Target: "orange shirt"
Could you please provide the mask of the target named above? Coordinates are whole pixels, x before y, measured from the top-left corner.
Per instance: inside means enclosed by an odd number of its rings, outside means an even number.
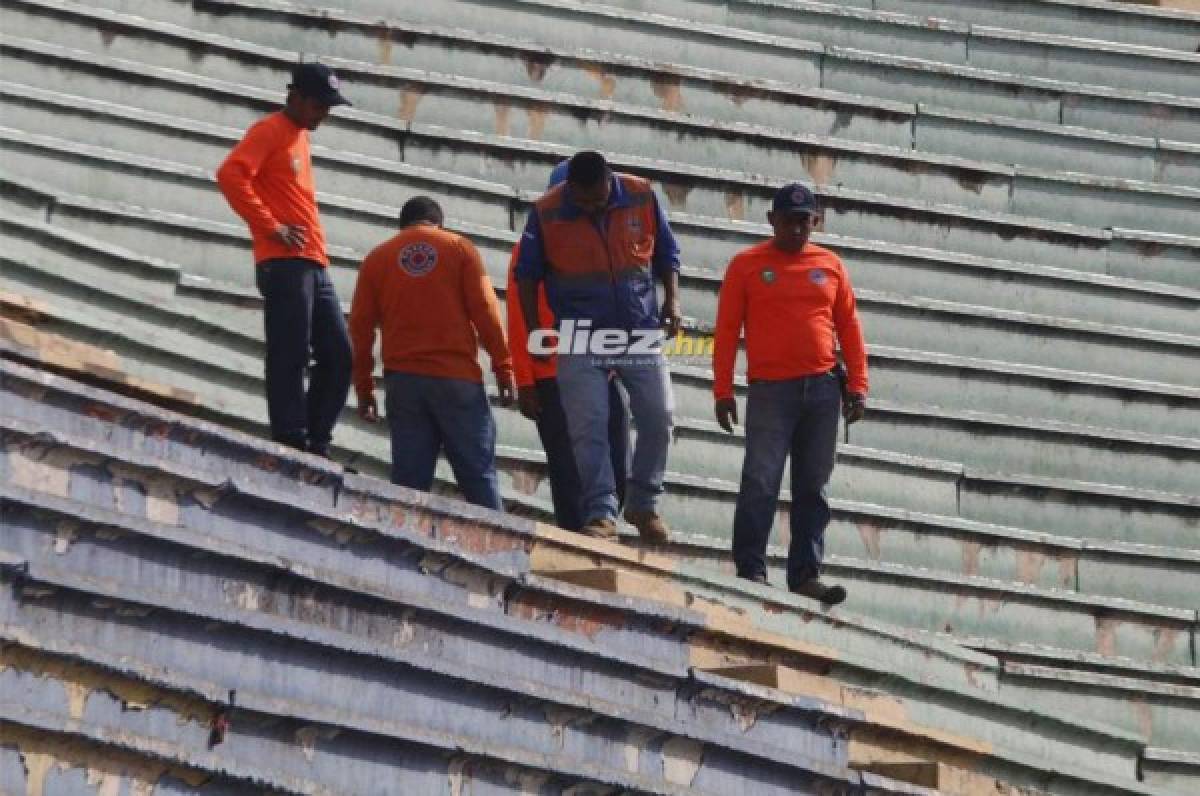
[[[532,386],[536,380],[556,377],[557,367],[555,354],[547,360],[534,360],[528,352],[528,333],[519,299],[516,277],[516,265],[519,259],[519,242],[513,249],[508,271],[506,290],[506,301],[508,340],[512,356],[515,381],[518,387]],[[543,328],[555,328],[556,318],[549,306],[543,281],[538,286],[538,304],[539,318]]]
[[[355,288],[349,325],[353,346],[353,379],[360,400],[374,396],[374,345],[376,330],[382,328],[382,359],[386,370],[482,382],[482,372],[477,360],[480,341],[488,353],[495,373],[511,373],[512,365],[495,293],[476,247],[465,237],[429,224],[413,224],[370,252],[362,263]]]
[[[319,220],[312,169],[308,131],[296,125],[281,111],[260,120],[250,127],[217,171],[218,185],[232,208],[249,226],[253,242],[253,254],[256,264],[274,258],[306,258],[328,266],[323,229]],[[303,226],[306,231],[306,242],[302,248],[291,248],[274,238],[273,233],[282,224]]]
[[[717,399],[733,396],[733,373],[739,337],[745,327],[748,379],[785,380],[828,371],[836,365],[835,343],[840,343],[848,372],[848,390],[865,394],[868,388],[866,349],[849,276],[837,254],[809,242],[800,252],[789,253],[776,248],[772,239],[741,251],[729,264],[720,290],[714,346],[714,394]]]

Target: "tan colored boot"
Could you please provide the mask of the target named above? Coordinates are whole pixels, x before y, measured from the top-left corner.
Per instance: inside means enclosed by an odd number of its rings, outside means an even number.
[[[655,511],[643,511],[625,510],[624,519],[635,527],[642,539],[651,543],[662,544],[669,541],[669,530],[662,518]]]
[[[610,541],[615,541],[618,536],[617,526],[613,519],[605,518],[596,518],[587,522],[583,527],[580,532],[585,535],[594,538]]]

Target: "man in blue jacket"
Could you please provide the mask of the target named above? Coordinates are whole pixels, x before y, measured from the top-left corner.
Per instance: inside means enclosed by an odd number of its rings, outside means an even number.
[[[547,356],[537,303],[538,284],[545,281],[549,303],[559,324],[558,383],[580,478],[584,533],[609,540],[616,537],[617,499],[608,441],[609,403],[609,373],[615,373],[627,390],[633,419],[638,431],[626,494],[625,517],[647,541],[666,542],[669,532],[658,511],[672,427],[674,400],[662,348],[663,333],[673,337],[681,321],[678,297],[679,250],[662,209],[647,179],[613,173],[601,153],[584,151],[569,160],[566,182],[544,193],[530,213],[521,242],[516,278],[533,357]],[[664,295],[660,316],[655,281],[662,281]]]

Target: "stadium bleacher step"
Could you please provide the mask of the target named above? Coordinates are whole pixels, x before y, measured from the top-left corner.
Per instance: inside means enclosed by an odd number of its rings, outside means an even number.
[[[467,532],[467,527],[457,523],[451,531],[451,535],[458,534],[458,541],[453,544],[466,544],[471,549],[475,549],[481,551],[488,549],[499,551],[504,550],[511,550],[514,549],[500,541],[499,537],[493,537],[493,542],[484,542],[483,538],[479,538],[479,542],[469,542],[469,536],[465,537],[461,535]],[[361,483],[357,480],[351,477],[350,480],[346,481],[347,491],[344,491],[344,494],[349,501],[350,499],[352,505],[360,499],[354,497],[358,490],[365,486],[366,482]],[[298,539],[293,537],[287,543],[292,551],[291,557],[298,562],[303,561],[305,557],[302,553],[302,548],[296,547]],[[352,511],[353,515],[362,518],[374,514],[374,508],[368,508],[368,505],[372,506],[376,503],[375,499],[368,499],[368,503],[362,505],[362,509]],[[220,498],[222,505],[226,505],[228,509],[233,505],[226,502],[231,499],[241,505],[245,508],[249,508],[250,504],[245,503],[243,499],[235,497],[234,493],[225,492],[225,497]],[[844,628],[835,636],[844,642],[846,639],[845,635],[846,629],[846,624],[848,621],[848,617],[843,617],[839,620],[839,624]],[[413,522],[420,522],[410,509],[407,514],[406,524]],[[129,428],[136,427],[138,424],[131,415],[125,415],[126,419],[122,423],[128,423],[133,421],[134,425]],[[226,523],[230,519],[232,519],[232,515],[228,515],[227,509],[222,509],[222,514],[226,516]],[[146,463],[143,466],[151,465],[154,459],[140,459]],[[294,506],[299,498],[298,494],[289,501]],[[228,532],[235,534],[241,533],[235,529],[231,525]],[[201,440],[193,435],[193,444],[201,443]],[[179,471],[179,476],[172,476],[177,477],[183,475],[183,471],[179,470],[177,466],[172,466],[174,470]],[[236,494],[243,494],[246,487],[240,487]],[[541,560],[544,566],[546,561],[553,560],[542,557]],[[65,438],[59,435],[58,438],[60,442],[66,442]],[[763,614],[763,621],[771,621],[766,618],[770,614]],[[638,559],[629,559],[630,561],[637,560],[647,561],[643,556]],[[104,455],[110,456],[114,455],[116,451],[112,451]],[[219,535],[224,539],[226,532],[222,531]],[[132,441],[132,439],[122,434],[124,439]],[[481,542],[487,546],[483,547],[476,546]],[[379,509],[384,509],[384,504],[379,504]],[[14,428],[10,422],[7,427],[12,429]],[[927,659],[923,666],[928,666],[929,662]],[[279,475],[270,476],[274,478],[279,478]],[[328,529],[330,533],[335,533],[332,529]],[[602,546],[607,550],[610,546]],[[745,603],[746,607],[753,603]],[[156,471],[162,471],[155,466]],[[189,516],[197,516],[191,514],[189,509]],[[249,521],[251,519],[247,516],[245,519]],[[333,543],[332,537],[328,543]],[[362,574],[365,576],[368,574],[364,571]],[[972,677],[979,677],[978,673]],[[226,432],[225,436],[228,440],[228,435]],[[326,489],[329,487],[323,487],[320,489]],[[599,551],[599,546],[595,551]],[[299,554],[300,558],[295,558]],[[646,648],[643,644],[641,648]],[[126,412],[127,410],[132,407],[127,407]],[[367,497],[365,494],[361,497]],[[202,508],[197,510],[203,511]],[[250,468],[254,468],[253,464]],[[389,515],[392,512],[388,511]],[[351,550],[356,549],[352,547]],[[209,433],[213,433],[211,430]],[[161,445],[158,447],[161,449]],[[236,538],[236,536],[230,538]]]

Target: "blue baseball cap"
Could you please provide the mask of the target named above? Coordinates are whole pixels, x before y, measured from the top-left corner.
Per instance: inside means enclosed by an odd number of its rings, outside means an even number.
[[[778,190],[773,199],[772,208],[773,212],[792,213],[801,213],[818,214],[818,209],[816,197],[810,189],[801,183],[793,182],[785,185]]]
[[[297,64],[292,71],[292,80],[289,87],[302,96],[310,98],[330,107],[351,104],[340,92],[340,82],[333,69],[323,63],[315,62]]]

